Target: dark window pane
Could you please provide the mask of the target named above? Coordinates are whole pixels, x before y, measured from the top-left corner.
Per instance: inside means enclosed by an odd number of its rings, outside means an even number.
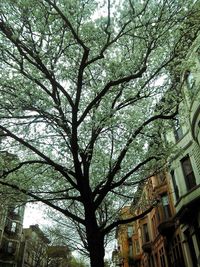
[[[189,71],[188,70],[186,74],[187,78],[186,76],[187,85],[188,89],[193,89],[195,84],[195,80],[193,74]]]
[[[183,137],[183,133],[179,118],[177,116],[174,121],[173,125],[175,140],[178,141]]]
[[[148,242],[150,240],[149,237],[148,228],[147,224],[144,224],[143,227],[143,232],[144,242]]]
[[[171,171],[171,174],[173,186],[176,199],[177,201],[179,198],[179,189],[177,185],[175,176],[174,171]]]
[[[164,219],[168,219],[171,215],[171,211],[169,203],[169,199],[167,194],[166,194],[162,196],[162,202],[164,217]]]
[[[196,182],[192,167],[191,162],[189,156],[186,157],[181,160],[181,162],[183,171],[185,179],[187,189],[189,190],[193,188],[195,185],[196,187]]]

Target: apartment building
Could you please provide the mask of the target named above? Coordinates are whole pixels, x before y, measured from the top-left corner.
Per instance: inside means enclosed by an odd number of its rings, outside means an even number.
[[[173,196],[176,213],[174,219],[179,226],[181,233],[181,237],[183,241],[184,253],[186,261],[186,266],[193,267],[197,267],[200,262],[200,55],[199,51],[200,43],[200,36],[195,42],[186,60],[186,68],[183,77],[185,82],[184,83],[183,93],[184,99],[180,106],[179,116],[177,118],[176,123],[169,139],[172,140],[177,148],[177,152],[170,158],[169,165],[169,169],[171,176],[171,182],[173,190]]]
[[[46,267],[48,262],[48,258],[47,251],[48,245],[50,242],[49,240],[44,234],[41,230],[38,225],[32,225],[28,228],[23,229],[23,231],[21,239],[20,249],[18,261],[18,267]]]
[[[11,190],[5,191],[7,188],[1,188],[0,191],[0,258],[0,267],[68,267],[70,260],[70,250],[65,246],[49,246],[50,241],[48,239],[41,230],[38,225],[31,225],[29,228],[23,229],[24,212],[25,208],[26,197],[23,195]],[[0,172],[7,170],[13,166],[18,160],[17,156],[4,150],[0,150],[0,163],[1,167]],[[0,145],[3,139],[0,135]]]
[[[7,188],[1,188],[0,209],[0,267],[17,267],[17,263],[18,259],[22,232],[25,207],[23,203],[25,202],[25,197]],[[7,170],[18,160],[17,156],[6,151],[2,150],[0,151],[1,173],[3,170],[1,169]],[[1,144],[2,139],[1,137],[0,142]]]
[[[144,186],[143,194],[147,200],[159,199],[160,201],[158,205],[148,214],[142,218],[126,225],[119,226],[116,233],[116,237],[118,241],[118,255],[115,251],[116,266],[127,267],[166,267],[171,266],[182,267],[186,266],[183,254],[183,247],[180,235],[180,230],[174,221],[175,209],[172,200],[172,192],[170,189],[170,177],[164,172],[150,178]],[[138,209],[133,212],[131,206],[129,206],[122,210],[122,217],[124,218],[140,214],[143,210]]]
[[[116,237],[118,241],[118,251],[116,248],[113,254],[113,260],[116,264],[116,266],[121,266],[128,267],[130,264],[135,254],[133,256],[133,251],[132,242],[133,236],[135,233],[134,228],[135,230],[135,223],[129,223],[131,224],[122,225],[118,226],[117,230],[116,231]],[[130,206],[126,206],[121,210],[120,215],[119,215],[121,219],[125,219],[129,218],[134,215],[131,212]]]
[[[1,224],[0,225],[0,231],[1,235],[0,240],[0,266],[3,267],[17,267],[21,238],[23,224],[24,210],[24,206],[14,206],[12,205],[7,207],[3,206],[1,211],[0,220]]]
[[[71,252],[67,246],[53,246],[49,245],[50,241],[39,227],[37,224],[36,225],[32,225],[28,228],[24,228],[21,236],[21,240],[19,252],[18,257],[18,263],[17,267],[70,267]]]
[[[133,267],[196,267],[200,266],[200,35],[194,43],[185,61],[184,69],[182,80],[184,85],[182,90],[183,98],[179,108],[179,113],[172,123],[164,137],[165,142],[170,142],[174,148],[173,152],[169,158],[166,170],[150,178],[144,187],[143,191],[148,199],[155,198],[160,198],[160,204],[156,207],[147,215],[143,218],[132,223],[135,233],[128,237],[129,225],[120,226],[117,231],[118,249],[116,249],[114,255],[116,266]],[[132,258],[129,262],[130,255],[130,251],[133,247]],[[126,212],[131,214],[131,209],[126,207]],[[136,238],[139,243],[139,247],[134,241]],[[138,209],[136,213],[140,213],[143,211]]]

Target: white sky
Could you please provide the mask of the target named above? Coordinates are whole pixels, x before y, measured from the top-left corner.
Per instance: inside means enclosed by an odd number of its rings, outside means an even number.
[[[43,204],[27,204],[26,207],[24,217],[23,227],[26,228],[27,228],[31,225],[38,224],[39,226],[39,227],[50,224],[49,223],[49,221],[46,217],[45,219],[45,212],[46,206],[45,208]]]

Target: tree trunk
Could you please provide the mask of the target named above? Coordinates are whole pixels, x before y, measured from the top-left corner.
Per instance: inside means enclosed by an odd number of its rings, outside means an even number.
[[[91,235],[88,239],[88,248],[90,256],[90,263],[91,267],[104,267],[104,256],[105,252],[104,245],[104,239],[100,233],[98,233],[99,231],[92,237]]]
[[[88,248],[90,259],[90,266],[93,267],[104,267],[104,256],[105,252],[104,243],[104,235],[101,231],[97,222],[97,220],[95,212],[95,207],[94,202],[89,184],[84,183],[80,185],[82,189],[81,195],[82,195],[85,212],[85,223],[87,240]],[[89,181],[89,177],[87,180]]]
[[[95,212],[92,212],[92,207],[91,209],[87,209],[86,214],[85,220],[86,222],[86,232],[87,238],[88,248],[90,259],[90,266],[93,267],[104,267],[104,256],[105,252],[104,243],[104,236],[98,226],[95,215]]]

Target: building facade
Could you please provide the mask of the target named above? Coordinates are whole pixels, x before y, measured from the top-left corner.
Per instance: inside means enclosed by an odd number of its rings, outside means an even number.
[[[180,106],[179,118],[177,118],[177,124],[174,128],[174,137],[173,141],[178,150],[170,160],[169,169],[171,176],[171,182],[173,190],[173,196],[176,213],[174,219],[179,226],[183,243],[186,266],[197,267],[200,262],[200,73],[200,49],[199,51],[200,43],[200,35],[195,42],[186,60],[186,68],[183,75],[184,82],[183,93],[184,99]]]
[[[19,258],[18,263],[18,267],[46,267],[48,262],[47,249],[50,242],[49,240],[44,234],[41,230],[38,225],[32,225],[28,228],[23,229],[22,237],[21,240]]]
[[[23,229],[23,225],[24,213],[25,205],[17,206],[10,206],[6,207],[5,205],[1,204],[0,209],[0,267],[70,267],[71,256],[71,252],[67,246],[49,246],[50,241],[41,230],[38,225],[32,225],[28,228]]]
[[[194,43],[189,53],[185,63],[182,80],[183,84],[182,92],[183,98],[179,108],[179,113],[170,126],[164,137],[165,142],[173,144],[174,150],[170,157],[165,171],[150,178],[143,188],[147,199],[155,198],[160,200],[160,204],[156,207],[147,215],[143,218],[132,223],[134,230],[130,238],[129,233],[129,225],[120,226],[117,232],[118,248],[113,255],[115,255],[116,266],[133,267],[200,267],[200,35]],[[126,207],[126,212],[131,214],[131,209]],[[137,210],[138,214],[143,210]],[[139,245],[134,241],[138,240]],[[129,261],[131,255],[133,259]]]
[[[0,225],[0,231],[1,235],[0,240],[0,266],[3,267],[17,267],[17,264],[19,256],[20,245],[23,225],[24,210],[24,206],[9,206],[7,207],[3,206],[1,211],[0,220],[1,224]]]
[[[171,266],[178,267],[186,267],[183,249],[183,241],[179,225],[174,220],[176,212],[173,204],[172,195],[173,193],[170,187],[170,178],[167,173],[163,173],[156,176],[151,177],[145,185],[144,187],[145,197],[148,199],[160,199],[159,203],[152,211],[142,218],[126,225],[119,226],[116,235],[118,242],[118,260],[116,266],[127,267],[167,267]],[[129,210],[127,206],[126,211],[129,216],[139,215],[142,211],[139,209],[132,214],[130,205]],[[126,218],[127,214],[124,218]]]
[[[49,246],[47,251],[48,259],[48,267],[70,267],[71,256],[71,252],[67,246]]]

